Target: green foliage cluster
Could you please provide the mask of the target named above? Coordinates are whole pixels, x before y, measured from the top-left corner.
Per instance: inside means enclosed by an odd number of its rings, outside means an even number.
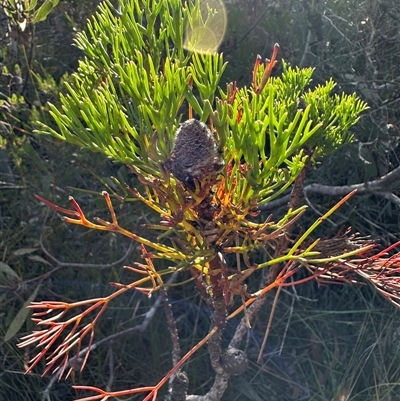
[[[312,85],[323,84],[330,76],[338,84],[333,91],[355,92],[369,105],[360,122],[351,131],[357,142],[345,147],[320,163],[318,170],[308,176],[308,181],[333,186],[351,185],[373,180],[386,174],[399,165],[399,103],[396,99],[398,95],[399,57],[399,43],[396,39],[400,14],[399,3],[395,0],[364,2],[353,0],[341,2],[333,0],[304,2],[290,1],[271,1],[266,4],[260,0],[249,2],[238,1],[228,5],[229,19],[229,30],[222,50],[230,66],[227,72],[229,79],[240,79],[241,83],[246,82],[252,60],[259,53],[264,56],[271,43],[278,42],[282,48],[282,56],[291,65],[315,67]],[[355,230],[381,238],[382,243],[389,244],[396,240],[399,221],[397,210],[399,205],[382,194],[359,195],[350,201],[347,211],[336,222],[347,220]],[[312,218],[325,211],[325,206],[333,202],[332,197],[310,192],[308,198],[316,213]],[[398,196],[397,186],[393,185],[388,189]]]
[[[318,157],[331,152],[350,139],[348,129],[357,122],[360,114],[367,106],[354,95],[331,95],[335,83],[331,81],[314,89],[307,89],[312,75],[312,69],[285,68],[281,77],[271,79],[259,94],[251,87],[244,87],[235,92],[232,98],[218,86],[226,66],[220,54],[203,54],[187,52],[183,50],[183,28],[185,23],[190,23],[188,16],[195,12],[198,3],[184,5],[178,0],[167,2],[123,2],[116,8],[109,2],[103,3],[89,24],[89,34],[79,33],[75,42],[85,55],[66,94],[61,96],[62,109],[50,105],[51,113],[58,126],[57,130],[44,125],[39,131],[91,150],[103,153],[113,160],[130,164],[141,175],[162,178],[160,166],[170,155],[176,129],[185,116],[185,104],[189,105],[201,121],[206,122],[209,118],[217,130],[226,165],[234,161],[231,179],[225,178],[227,191],[236,191],[235,198],[242,198],[248,204],[255,201],[261,204],[268,202],[289,188],[310,157]],[[255,84],[259,82],[264,72],[264,66],[257,69]],[[243,180],[241,164],[246,162],[247,170]],[[303,152],[308,146],[309,154]]]

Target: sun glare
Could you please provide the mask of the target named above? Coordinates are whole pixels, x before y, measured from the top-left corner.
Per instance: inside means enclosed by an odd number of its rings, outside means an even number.
[[[202,0],[200,4],[200,13],[193,13],[187,24],[185,31],[184,47],[188,50],[200,53],[213,53],[217,52],[225,34],[227,23],[227,15],[225,6],[222,0]]]

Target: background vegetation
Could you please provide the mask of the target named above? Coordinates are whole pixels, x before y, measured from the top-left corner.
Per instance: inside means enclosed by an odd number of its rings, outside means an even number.
[[[103,199],[98,194],[114,184],[109,177],[113,175],[133,184],[134,179],[123,165],[112,164],[102,157],[50,139],[32,134],[38,120],[51,124],[46,105],[47,100],[56,103],[77,64],[80,52],[72,45],[74,33],[85,28],[86,20],[95,10],[99,1],[59,1],[44,22],[28,22],[25,30],[9,28],[14,25],[7,14],[2,15],[2,46],[0,166],[0,356],[0,399],[53,400],[71,400],[75,395],[70,388],[71,382],[105,387],[122,388],[155,382],[166,369],[168,362],[169,338],[163,343],[152,341],[152,336],[165,331],[161,319],[154,319],[145,333],[93,352],[83,376],[77,371],[67,382],[51,383],[51,377],[40,378],[37,374],[22,376],[28,356],[16,349],[13,327],[27,333],[32,327],[27,315],[18,314],[32,294],[38,299],[76,300],[108,293],[108,281],[124,281],[121,265],[135,259],[139,250],[122,238],[68,226],[33,199],[33,193],[58,195],[59,204],[64,204],[71,193],[93,216],[105,214]],[[399,167],[400,6],[396,0],[380,1],[309,1],[291,0],[283,1],[240,0],[228,4],[229,28],[222,48],[229,62],[225,80],[249,83],[256,54],[269,55],[275,41],[281,45],[281,56],[292,65],[315,66],[314,83],[333,77],[339,83],[338,90],[358,93],[371,106],[353,132],[359,141],[334,154],[314,171],[309,182],[338,187],[375,180]],[[269,361],[261,367],[255,364],[229,388],[225,399],[263,400],[268,393],[268,399],[357,400],[396,399],[400,375],[398,365],[399,314],[386,301],[379,298],[368,288],[340,287],[318,288],[310,284],[302,288],[300,292],[289,291],[280,299],[270,339]],[[382,190],[358,195],[345,205],[329,224],[334,234],[341,225],[351,225],[362,234],[380,238],[384,245],[398,240],[400,206],[397,180],[393,180]],[[197,305],[197,295],[182,289],[173,294],[182,332],[186,334],[188,349],[208,328],[208,313]],[[144,313],[148,302],[135,293],[113,305],[103,321],[99,337],[119,331]],[[119,212],[121,224],[137,232],[148,216],[134,204],[121,204]],[[328,192],[322,194],[309,190],[306,200],[316,215],[309,214],[310,222],[339,199]],[[197,382],[190,382],[194,390],[207,383],[209,367],[198,354],[189,366],[197,376]],[[273,203],[263,213],[277,212],[286,203]],[[255,335],[262,335],[265,325],[261,315],[259,325],[255,324]],[[155,355],[159,356],[157,366],[148,365]],[[9,7],[12,2],[2,1],[2,7]]]

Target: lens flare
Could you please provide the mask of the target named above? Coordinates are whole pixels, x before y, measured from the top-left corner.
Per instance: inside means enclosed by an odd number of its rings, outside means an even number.
[[[216,53],[224,37],[227,25],[227,15],[225,6],[222,0],[202,0],[196,9],[195,7],[188,21],[185,32],[184,44],[184,48],[190,51],[201,53]]]

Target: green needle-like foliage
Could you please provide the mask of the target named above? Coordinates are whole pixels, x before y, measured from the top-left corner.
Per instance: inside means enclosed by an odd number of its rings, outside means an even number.
[[[88,24],[88,33],[78,33],[75,43],[85,54],[68,89],[69,93],[61,98],[62,109],[51,106],[51,114],[59,127],[57,131],[43,124],[41,132],[94,151],[101,152],[113,160],[129,164],[140,175],[151,179],[163,177],[161,165],[171,154],[175,132],[181,122],[187,119],[189,106],[194,112],[195,117],[204,122],[211,121],[218,134],[219,144],[226,166],[232,169],[230,176],[226,175],[225,190],[233,192],[232,199],[240,199],[247,204],[263,204],[278,196],[290,186],[308,161],[330,153],[352,138],[348,131],[367,106],[353,95],[332,95],[334,83],[330,81],[313,89],[309,87],[313,70],[284,67],[282,77],[270,78],[262,90],[257,91],[254,84],[259,85],[264,73],[264,65],[255,66],[253,87],[244,87],[234,91],[229,84],[226,91],[220,88],[221,77],[226,67],[221,53],[193,53],[183,49],[185,24],[193,22],[193,15],[201,15],[198,1],[184,3],[180,0],[163,1],[137,0],[120,0],[117,8],[106,0]],[[208,19],[214,15],[210,9]]]

